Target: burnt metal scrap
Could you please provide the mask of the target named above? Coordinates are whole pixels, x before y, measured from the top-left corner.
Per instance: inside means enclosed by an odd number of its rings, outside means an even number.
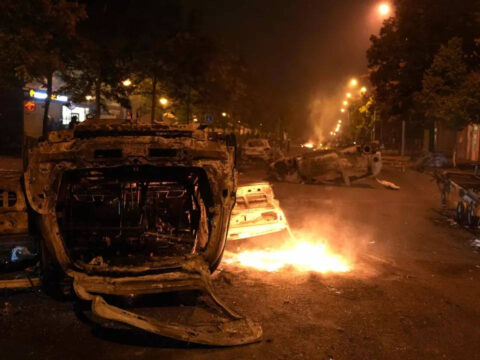
[[[230,310],[214,295],[210,275],[220,263],[224,250],[237,184],[235,165],[236,148],[234,138],[205,131],[196,126],[169,127],[161,124],[145,125],[119,121],[88,120],[74,129],[49,133],[48,139],[30,148],[28,154],[28,165],[24,175],[26,197],[38,224],[43,246],[42,252],[43,282],[57,286],[59,291],[66,293],[73,289],[80,298],[91,301],[93,313],[102,318],[133,326],[159,335],[196,343],[224,346],[238,345],[258,341],[262,334],[261,327]],[[137,295],[190,290],[200,290],[209,295],[226,316],[220,323],[193,325],[168,323],[135,314],[106,303],[101,295]]]
[[[278,181],[295,182],[316,183],[342,181],[347,185],[356,180],[370,176],[376,177],[380,172],[382,167],[381,154],[373,145],[366,145],[362,146],[352,146],[336,150],[329,150],[313,151],[302,155],[283,158],[271,163],[269,169],[271,177]]]
[[[228,240],[238,240],[279,232],[288,228],[288,224],[284,214],[279,204],[279,201],[275,199],[272,187],[269,183],[265,182],[255,183],[245,184],[238,187],[236,197],[236,204],[232,212],[228,236]]]

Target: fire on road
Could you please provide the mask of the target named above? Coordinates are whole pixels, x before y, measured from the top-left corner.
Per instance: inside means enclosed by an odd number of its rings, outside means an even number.
[[[231,252],[225,252],[224,259],[224,263],[270,272],[277,272],[283,269],[292,268],[297,271],[302,272],[335,273],[343,273],[351,271],[353,267],[351,263],[347,258],[335,253],[330,249],[326,240],[320,236],[313,234],[302,234],[296,237],[290,232],[290,240],[283,244],[275,248],[258,249],[241,251],[237,253]]]

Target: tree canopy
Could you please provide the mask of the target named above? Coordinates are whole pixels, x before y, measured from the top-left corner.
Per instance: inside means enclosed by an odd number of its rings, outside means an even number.
[[[479,122],[480,110],[480,74],[478,71],[470,70],[465,59],[466,57],[462,47],[462,40],[459,38],[453,38],[446,45],[442,45],[434,58],[432,65],[426,72],[422,83],[423,87],[417,98],[425,113],[428,118],[436,121],[440,121],[452,129],[461,129],[471,122]]]
[[[475,38],[478,34],[478,26],[477,16],[479,9],[479,1],[459,0],[454,4],[449,0],[395,0],[395,15],[384,22],[379,35],[371,37],[371,45],[367,53],[371,83],[373,84],[378,105],[387,116],[405,119],[413,117],[419,118],[423,116],[422,108],[418,108],[415,100],[416,94],[422,90],[425,71],[430,68],[434,58],[442,44],[446,44],[452,37],[462,38],[467,60],[466,65],[470,67],[475,63]]]

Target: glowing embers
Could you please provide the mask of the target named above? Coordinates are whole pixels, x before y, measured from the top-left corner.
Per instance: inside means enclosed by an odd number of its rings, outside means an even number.
[[[322,242],[307,241],[302,239],[294,239],[275,249],[246,250],[236,253],[226,252],[224,256],[224,262],[230,264],[257,269],[262,271],[275,272],[290,268],[300,272],[339,273],[344,273],[353,269],[348,260],[341,256],[332,252],[326,243]]]

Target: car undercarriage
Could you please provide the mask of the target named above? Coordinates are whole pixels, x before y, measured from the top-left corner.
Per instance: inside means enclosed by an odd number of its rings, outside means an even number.
[[[29,228],[31,232],[37,231],[42,250],[42,283],[64,294],[75,293],[81,300],[91,301],[91,311],[99,318],[141,329],[159,335],[185,341],[211,345],[228,346],[255,342],[261,338],[261,327],[230,309],[215,296],[210,276],[221,261],[224,249],[237,186],[235,138],[228,136],[221,136],[195,126],[170,127],[163,125],[147,125],[97,120],[84,122],[73,130],[67,130],[50,133],[48,139],[31,147],[28,152],[28,164],[24,176],[25,197],[31,209],[28,215],[37,226]],[[104,296],[135,296],[179,291],[200,291],[210,297],[214,312],[224,315],[210,324],[175,323],[133,313],[108,303]]]

